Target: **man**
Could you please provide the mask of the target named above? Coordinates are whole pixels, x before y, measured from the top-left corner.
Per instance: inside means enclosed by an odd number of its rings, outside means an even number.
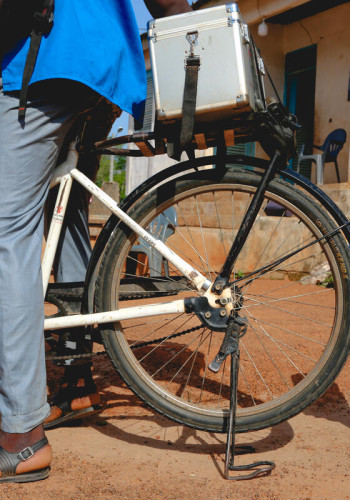
[[[28,106],[25,118],[18,119],[19,93],[29,42],[26,37],[2,57],[0,87],[0,405],[1,421],[0,444],[0,482],[10,481],[19,482],[40,480],[48,476],[51,457],[51,449],[44,434],[43,422],[51,412],[46,399],[46,381],[43,330],[43,300],[40,262],[44,207],[51,175],[68,134],[73,131],[78,116],[86,109],[100,116],[105,107],[110,117],[94,139],[98,140],[106,136],[113,121],[121,109],[129,112],[137,118],[141,117],[145,91],[145,79],[142,50],[130,0],[56,0],[54,25],[49,35],[42,40],[28,93]],[[65,229],[65,236],[55,271],[61,281],[82,281],[90,252],[86,235],[87,213],[86,200],[78,192],[67,218],[71,215],[75,221]],[[64,393],[72,410],[94,406],[99,400],[87,365],[83,368],[75,367],[59,393]],[[159,17],[176,14],[191,10],[186,0],[144,0],[152,16]],[[49,418],[51,422],[60,418],[65,411],[57,405]],[[93,158],[88,165],[92,178],[96,162]],[[86,388],[81,393],[78,389],[81,385]]]

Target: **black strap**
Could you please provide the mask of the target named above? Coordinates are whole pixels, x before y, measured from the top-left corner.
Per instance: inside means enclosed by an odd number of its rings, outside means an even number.
[[[200,57],[192,54],[186,59],[185,75],[185,79],[182,108],[182,116],[180,132],[180,140],[168,141],[167,146],[167,153],[169,157],[178,161],[180,161],[181,153],[186,150],[190,158],[191,152],[189,147],[192,140],[194,128],[197,96],[198,79],[198,75],[200,64]]]
[[[182,117],[180,137],[180,148],[181,152],[185,150],[191,142],[193,134],[195,120],[196,102],[197,98],[198,76],[200,64],[200,57],[195,55],[187,58],[186,66],[185,82],[182,109]]]
[[[41,41],[43,35],[49,34],[53,25],[53,18],[54,4],[55,0],[44,0],[42,10],[34,13],[34,27],[31,36],[31,40],[23,74],[19,105],[19,118],[24,118],[27,106],[27,99],[29,83],[33,73],[37,58]]]
[[[18,116],[24,119],[27,105],[27,98],[29,83],[33,73],[41,41],[42,35],[39,35],[33,32],[31,35],[30,47],[28,53],[25,64],[22,81],[19,104],[19,109]]]

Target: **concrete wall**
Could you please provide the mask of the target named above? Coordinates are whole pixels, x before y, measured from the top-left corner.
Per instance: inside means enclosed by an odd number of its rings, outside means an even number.
[[[207,258],[213,271],[219,272],[243,219],[249,199],[247,193],[241,193],[235,190],[234,197],[230,191],[217,191],[214,198],[211,193],[200,194],[193,198],[178,202],[176,206],[177,214],[177,223],[175,232],[168,241],[172,248],[189,261],[198,269],[203,269],[203,262],[200,256]],[[251,272],[259,266],[272,261],[309,241],[310,233],[300,221],[298,217],[293,216],[285,217],[267,216],[262,208],[245,245],[242,250],[236,263],[236,269],[246,274]],[[285,277],[294,280],[298,280],[312,273],[315,268],[324,262],[324,255],[311,246],[289,260],[267,278],[275,279],[279,275],[281,279]]]
[[[289,52],[317,43],[317,59],[315,101],[315,127],[314,144],[322,144],[327,135],[336,128],[343,128],[347,131],[348,139],[338,158],[341,181],[346,182],[350,181],[350,103],[347,99],[350,74],[350,4],[344,4],[287,26],[268,24],[268,36],[264,37],[257,36],[257,29],[262,17],[266,18],[305,3],[304,1],[273,0],[259,0],[259,8],[256,0],[238,0],[238,5],[246,22],[249,26],[256,43],[261,51],[280,96],[283,98],[285,71],[285,55]],[[328,164],[325,170],[325,184],[336,182],[336,176],[333,164]],[[266,77],[266,95],[272,95],[272,91]],[[206,6],[227,2],[212,0]],[[257,156],[263,156],[262,151],[258,147]],[[313,180],[315,180],[315,169],[313,168]]]
[[[261,20],[262,17],[267,18],[273,16],[290,9],[301,5],[307,2],[309,0],[235,0],[245,20],[249,25]],[[223,0],[212,0],[205,2],[199,0],[198,4],[202,4],[200,8],[208,8],[217,5],[230,3],[229,1]]]
[[[338,158],[342,182],[349,181],[350,105],[348,98],[348,89],[350,73],[350,4],[344,4],[297,23],[284,27],[283,47],[285,53],[313,44],[317,44],[316,88],[315,93],[315,124],[314,144],[322,144],[326,136],[333,130],[337,128],[343,128],[347,131],[348,139]],[[336,182],[336,176],[334,168],[331,163],[325,170],[325,184]]]
[[[280,96],[283,97],[285,75],[284,70],[284,62],[286,53],[317,43],[317,58],[315,99],[314,144],[322,144],[327,135],[336,128],[342,128],[347,131],[348,139],[338,158],[341,181],[347,183],[350,179],[350,104],[348,100],[348,89],[350,74],[350,37],[349,33],[350,19],[350,5],[345,4],[292,24],[285,26],[269,24],[269,32],[267,37],[258,37],[257,32],[258,23],[250,27],[251,31],[256,42],[261,51]],[[336,176],[333,164],[327,164],[325,171],[325,184],[336,182]],[[272,91],[266,78],[266,95],[271,95]],[[312,174],[315,181],[315,168]]]

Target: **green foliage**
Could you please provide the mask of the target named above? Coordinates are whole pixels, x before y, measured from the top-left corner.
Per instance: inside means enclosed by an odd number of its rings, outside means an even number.
[[[239,270],[235,271],[235,279],[241,278],[244,277],[244,273],[245,274],[242,270]]]
[[[320,284],[320,285],[325,287],[328,288],[334,288],[334,282],[333,275],[331,274],[323,280]]]
[[[120,200],[125,199],[125,179],[126,171],[125,173],[126,162],[126,158],[118,156],[113,156],[113,181],[118,182],[120,190]],[[100,165],[96,180],[96,184],[100,187],[102,187],[102,182],[109,182],[110,164],[110,156],[104,155],[101,158]]]

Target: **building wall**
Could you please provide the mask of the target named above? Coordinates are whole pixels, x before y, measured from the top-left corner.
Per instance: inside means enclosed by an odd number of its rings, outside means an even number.
[[[350,103],[347,99],[350,74],[350,38],[349,34],[350,18],[350,4],[344,4],[287,26],[269,24],[269,31],[266,37],[258,36],[257,29],[262,17],[268,17],[306,2],[301,0],[294,1],[282,0],[260,0],[258,10],[256,0],[238,0],[238,4],[244,18],[248,24],[257,45],[260,49],[278,92],[283,100],[285,73],[285,55],[289,52],[317,43],[317,58],[315,104],[315,125],[314,144],[322,144],[327,134],[336,128],[343,128],[347,131],[348,139],[338,158],[340,170],[341,181],[350,183]],[[142,180],[172,162],[166,156],[149,159],[131,159],[129,189],[133,188]],[[337,181],[333,165],[329,165],[325,170],[325,183],[332,183]],[[203,8],[228,2],[214,0],[204,4]],[[265,82],[267,96],[274,95],[271,87],[266,77]],[[259,157],[265,155],[258,146],[256,153]],[[149,67],[147,50],[145,50],[146,63]],[[148,42],[144,39],[144,49]]]
[[[260,49],[280,96],[283,97],[285,75],[284,70],[284,61],[286,53],[317,43],[317,61],[315,99],[314,144],[322,144],[327,135],[336,128],[344,128],[348,135],[348,139],[338,157],[341,181],[350,183],[350,103],[348,99],[348,91],[350,75],[350,37],[349,33],[350,19],[350,5],[344,4],[298,22],[285,26],[269,24],[268,36],[260,38],[257,34],[258,23],[249,27],[257,44]],[[332,163],[325,168],[325,184],[337,182],[335,170]],[[272,90],[266,78],[266,96],[272,95]],[[315,168],[311,173],[315,181]]]
[[[322,144],[327,135],[336,128],[344,128],[348,135],[348,139],[338,157],[341,181],[350,183],[350,103],[348,99],[348,93],[350,73],[350,37],[349,33],[350,19],[350,4],[344,4],[298,22],[285,26],[269,24],[269,32],[267,37],[259,37],[256,32],[262,16],[266,18],[306,2],[300,1],[276,0],[260,0],[258,10],[256,0],[238,0],[239,7],[246,22],[250,25],[250,29],[257,44],[261,51],[278,91],[283,99],[284,81],[284,59],[286,53],[317,43],[317,59],[315,101],[314,144]],[[336,183],[336,175],[332,163],[326,166],[324,183]],[[266,79],[266,95],[271,95],[272,91]],[[213,1],[209,4],[225,3]],[[313,168],[313,181],[316,174]],[[258,147],[257,154],[262,155]]]
[[[267,18],[303,4],[310,0],[235,0],[245,20],[249,24],[253,24],[262,19],[262,17]],[[198,2],[194,1],[194,4],[198,3],[199,8],[208,8],[217,5],[231,3],[231,1],[223,0],[215,0],[205,1],[199,0]]]
[[[283,47],[285,53],[317,43],[316,87],[315,92],[315,124],[314,144],[322,144],[327,135],[336,128],[344,128],[349,136],[343,150],[339,154],[338,160],[341,178],[342,182],[350,181],[349,167],[350,121],[350,103],[348,99],[348,91],[350,72],[350,37],[349,33],[350,19],[350,4],[345,4],[284,27]],[[325,170],[325,184],[336,182],[336,175],[332,163]]]

